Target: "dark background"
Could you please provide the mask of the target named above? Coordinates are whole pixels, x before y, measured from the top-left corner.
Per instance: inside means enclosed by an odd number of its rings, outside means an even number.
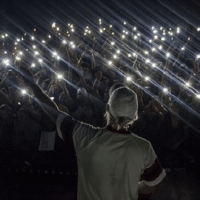
[[[131,1],[116,1],[112,0],[108,1],[104,0],[103,1],[73,0],[62,1],[54,0],[49,1],[45,0],[40,1],[38,0],[4,0],[0,2],[0,26],[1,30],[9,30],[14,33],[18,34],[26,30],[30,30],[35,27],[47,27],[47,21],[51,23],[54,21],[64,24],[70,21],[76,20],[78,23],[84,17],[90,20],[96,20],[100,17],[109,21],[114,21],[118,22],[126,20],[131,24],[135,23],[139,25],[144,29],[148,29],[153,25],[167,25],[171,26],[176,25],[184,25],[186,22],[196,26],[200,25],[200,17],[198,12],[200,5],[197,0],[190,1],[184,0],[175,0],[177,1],[169,0],[145,0],[139,1],[135,0]],[[83,13],[83,16],[79,15]]]

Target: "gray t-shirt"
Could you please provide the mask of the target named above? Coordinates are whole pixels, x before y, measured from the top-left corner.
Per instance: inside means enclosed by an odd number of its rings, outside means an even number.
[[[62,139],[66,139],[66,134],[68,135],[72,133],[73,144],[75,148],[77,158],[78,170],[78,200],[92,200],[96,199],[101,200],[138,200],[138,182],[142,181],[146,184],[150,186],[156,185],[162,181],[166,174],[160,163],[158,158],[154,151],[150,142],[132,133],[121,134],[109,128],[96,128],[90,125],[73,120],[72,118],[62,113],[58,118],[57,123],[57,130],[59,135]],[[70,128],[63,128],[67,126]]]

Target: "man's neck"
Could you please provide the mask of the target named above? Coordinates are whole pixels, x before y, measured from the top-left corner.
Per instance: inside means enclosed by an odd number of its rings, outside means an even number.
[[[114,129],[109,125],[105,128],[108,130],[115,133],[124,134],[131,134],[130,130],[121,129],[121,130]]]

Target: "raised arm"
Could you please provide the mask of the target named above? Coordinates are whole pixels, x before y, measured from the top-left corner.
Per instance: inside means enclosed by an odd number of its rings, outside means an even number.
[[[62,113],[58,108],[58,107],[55,102],[52,101],[35,82],[31,74],[27,69],[23,69],[23,79],[26,85],[30,87],[32,89],[33,93],[36,98],[36,99],[40,104],[42,108],[50,117],[53,121],[55,123],[56,123],[58,116]],[[65,114],[67,115],[66,112]]]

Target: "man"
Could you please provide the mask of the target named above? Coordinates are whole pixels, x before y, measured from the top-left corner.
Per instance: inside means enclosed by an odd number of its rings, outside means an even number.
[[[77,199],[80,200],[136,200],[138,199],[138,190],[143,192],[141,193],[151,193],[156,185],[162,181],[166,174],[161,166],[157,157],[152,147],[150,142],[130,132],[128,128],[137,118],[137,111],[138,107],[137,96],[132,90],[127,87],[120,87],[111,92],[106,108],[107,126],[104,128],[97,128],[87,124],[77,121],[67,114],[60,111],[55,103],[35,84],[27,80],[25,81],[32,89],[36,97],[41,103],[43,108],[49,115],[57,126],[57,130],[59,137],[65,140],[72,138],[76,152],[78,168],[78,192]]]

